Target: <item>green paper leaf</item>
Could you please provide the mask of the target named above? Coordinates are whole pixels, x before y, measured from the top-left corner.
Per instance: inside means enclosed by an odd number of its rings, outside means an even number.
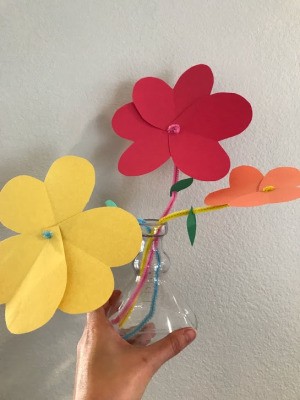
[[[170,190],[170,196],[171,196],[173,192],[178,192],[185,189],[190,186],[193,182],[193,178],[188,178],[179,181],[173,185],[172,186]]]
[[[196,217],[193,210],[193,207],[191,207],[191,208],[188,215],[186,223],[187,227],[187,229],[191,245],[193,245],[195,240],[197,224],[196,221]]]
[[[106,200],[105,203],[106,206],[109,207],[117,207],[116,203],[115,203],[111,200]]]

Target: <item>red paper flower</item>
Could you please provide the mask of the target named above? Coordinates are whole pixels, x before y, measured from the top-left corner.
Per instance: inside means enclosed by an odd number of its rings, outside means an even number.
[[[152,171],[159,167],[171,157],[178,168],[187,175],[197,179],[207,181],[220,179],[228,173],[230,166],[230,159],[218,141],[237,135],[244,131],[250,123],[252,116],[252,111],[250,103],[239,95],[232,93],[219,93],[211,94],[213,83],[213,73],[207,65],[196,65],[185,72],[179,79],[173,89],[160,79],[149,77],[139,80],[135,85],[133,91],[133,102],[127,104],[117,110],[113,118],[112,124],[115,131],[119,136],[134,142],[122,155],[119,161],[119,171],[125,175],[141,175]]]
[[[230,187],[210,193],[205,199],[205,203],[213,206],[226,204],[237,207],[245,207],[256,206],[273,203],[285,202],[294,200],[300,197],[300,170],[292,167],[282,167],[276,168],[270,171],[264,176],[260,171],[253,167],[249,166],[240,166],[232,170],[229,177]]]

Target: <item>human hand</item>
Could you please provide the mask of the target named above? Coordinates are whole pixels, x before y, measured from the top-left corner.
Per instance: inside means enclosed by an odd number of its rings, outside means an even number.
[[[77,355],[77,363],[74,396],[73,400],[140,400],[151,378],[162,365],[176,355],[195,339],[197,333],[191,328],[185,328],[173,332],[163,339],[146,347],[142,344],[133,340],[131,344],[122,339],[115,331],[107,317],[107,313],[117,302],[120,295],[120,291],[115,291],[106,305],[87,315],[87,322],[82,336],[78,344]]]

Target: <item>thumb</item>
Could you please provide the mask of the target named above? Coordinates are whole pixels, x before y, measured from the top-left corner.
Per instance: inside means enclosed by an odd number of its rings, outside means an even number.
[[[179,353],[195,339],[196,335],[196,331],[191,328],[183,328],[185,329],[180,329],[173,332],[166,337],[155,343],[147,347],[148,356],[152,364],[156,370],[160,368],[165,362],[169,360],[175,356]]]

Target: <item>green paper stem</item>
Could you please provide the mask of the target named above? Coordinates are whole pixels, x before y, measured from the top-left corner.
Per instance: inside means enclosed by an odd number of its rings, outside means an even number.
[[[192,246],[193,246],[195,239],[197,226],[196,217],[192,206],[191,208],[188,215],[186,223],[190,242]]]
[[[190,186],[193,182],[193,178],[188,178],[179,181],[173,185],[172,186],[170,190],[170,196],[171,196],[173,192],[178,192],[183,190]]]

